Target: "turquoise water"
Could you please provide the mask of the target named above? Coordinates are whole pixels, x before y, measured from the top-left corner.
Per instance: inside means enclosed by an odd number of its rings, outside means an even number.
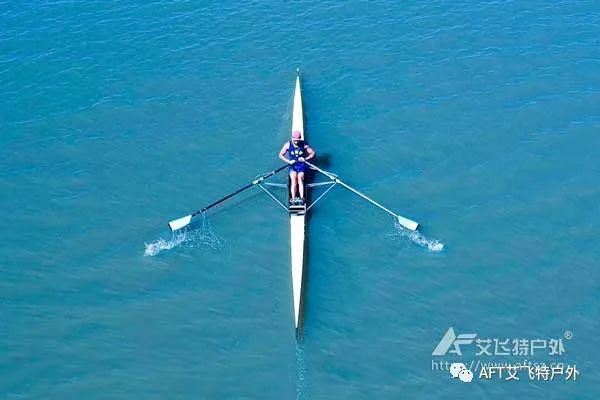
[[[372,399],[505,398],[594,399],[600,394],[599,351],[600,170],[598,162],[600,105],[600,5],[594,2],[437,2],[201,2],[0,2],[0,200],[1,214],[0,249],[0,393],[3,399]],[[309,250],[304,337],[297,345],[292,326],[287,216],[256,190],[213,211],[188,237],[173,239],[165,223],[195,210],[278,165],[275,155],[289,134],[295,67],[302,70],[307,135],[322,163],[390,208],[423,224],[418,239],[395,227],[387,216],[337,187],[313,212],[309,226]],[[560,360],[577,366],[581,373],[577,382],[476,380],[468,385],[432,368],[432,351],[448,328],[489,338],[557,338],[572,332]]]

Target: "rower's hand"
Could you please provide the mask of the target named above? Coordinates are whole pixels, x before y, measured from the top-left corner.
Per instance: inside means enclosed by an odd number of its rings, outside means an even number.
[[[296,162],[296,160],[290,160],[287,162],[291,165],[295,164]]]
[[[305,162],[305,159],[303,157],[299,157],[298,161],[301,162]]]

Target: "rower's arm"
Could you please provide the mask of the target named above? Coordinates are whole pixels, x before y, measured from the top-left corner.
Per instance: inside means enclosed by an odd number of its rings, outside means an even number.
[[[309,146],[307,144],[306,148],[308,155],[305,159],[305,160],[309,160],[313,159],[316,155],[315,151]]]
[[[291,163],[291,160],[290,160],[286,157],[285,156],[288,151],[289,143],[289,142],[284,144],[279,153],[279,158],[283,161],[289,164]]]

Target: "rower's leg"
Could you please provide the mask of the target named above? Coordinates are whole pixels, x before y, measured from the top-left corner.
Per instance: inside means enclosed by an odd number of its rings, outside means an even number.
[[[300,172],[297,174],[298,180],[298,184],[300,196],[301,199],[304,199],[304,172]]]
[[[294,199],[297,197],[297,191],[298,181],[297,176],[298,178],[298,173],[295,171],[290,171],[290,177],[291,183],[290,187],[291,193],[291,198]]]

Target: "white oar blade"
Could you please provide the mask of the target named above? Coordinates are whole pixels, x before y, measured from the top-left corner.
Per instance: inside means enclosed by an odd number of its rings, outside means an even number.
[[[418,228],[419,224],[416,222],[401,216],[397,216],[398,222],[404,227],[412,231],[416,231]]]
[[[192,217],[193,216],[189,215],[175,220],[173,220],[168,223],[169,227],[172,231],[175,231],[183,228],[187,226],[191,223]]]

